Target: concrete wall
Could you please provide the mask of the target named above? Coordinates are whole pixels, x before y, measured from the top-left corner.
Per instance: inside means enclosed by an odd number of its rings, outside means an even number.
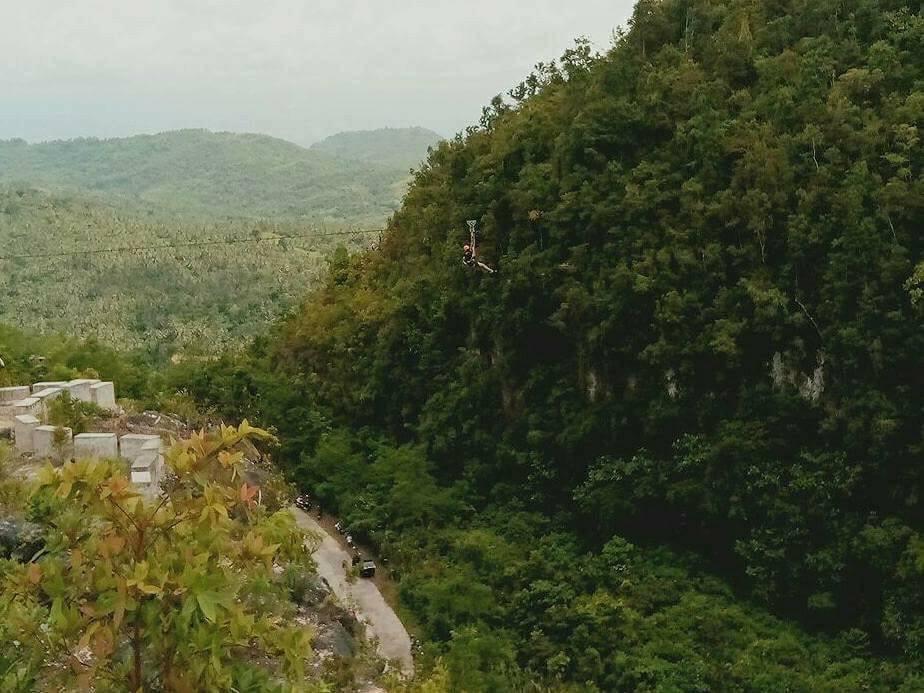
[[[26,414],[14,417],[14,435],[15,447],[20,451],[25,452],[29,452],[33,451],[33,432],[41,423],[39,419],[33,415]]]
[[[48,421],[49,409],[49,405],[52,400],[63,395],[64,389],[49,387],[34,393],[32,398],[40,400],[41,404],[35,414],[45,421]]]
[[[91,379],[76,379],[69,381],[41,381],[28,386],[0,388],[0,418],[9,419],[18,450],[25,453],[33,452],[36,457],[56,457],[58,452],[53,449],[53,426],[41,426],[47,419],[49,402],[67,392],[76,400],[95,403],[102,408],[117,411],[114,383]],[[79,441],[73,441],[79,454],[85,457],[119,458],[119,442],[116,434],[106,433],[78,435]],[[140,454],[146,442],[154,440],[159,453],[161,443],[158,435],[128,435],[128,455],[122,455],[131,462]],[[65,454],[70,457],[72,446],[69,431]]]
[[[91,385],[90,389],[91,393],[91,400],[100,407],[111,411],[116,409],[114,382],[100,382],[95,384]]]
[[[51,426],[38,426],[33,431],[32,439],[34,456],[38,458],[50,458],[57,461],[60,461],[69,456],[72,444],[72,430],[69,428],[62,428],[65,433],[66,441],[60,448],[55,445],[55,433],[59,427]]]
[[[74,437],[74,457],[78,459],[86,458],[115,459],[119,458],[119,448],[117,435],[113,433],[83,433]]]
[[[27,386],[0,387],[0,403],[12,403],[30,397],[30,388]]]
[[[159,450],[161,446],[161,439],[159,435],[137,434],[127,434],[120,437],[120,454],[122,458],[132,463],[140,456],[146,444],[152,444],[156,443],[156,448]]]
[[[48,388],[54,388],[63,389],[68,383],[68,381],[42,381],[33,384],[31,389],[34,394]]]
[[[83,379],[75,379],[66,384],[63,388],[70,392],[72,398],[85,402],[92,402],[91,386],[100,382],[99,380]]]
[[[29,397],[12,403],[9,407],[10,414],[14,417],[20,415],[29,414],[39,416],[42,414],[43,410],[42,400],[33,397]]]
[[[164,476],[165,466],[162,451],[163,445],[161,439],[157,436],[142,436],[150,438],[143,442],[140,451],[131,466],[131,481],[138,487],[141,492],[151,496],[157,495],[160,490],[160,484]],[[130,446],[134,444],[136,441],[130,441]]]
[[[63,394],[64,390],[59,387],[49,387],[36,391],[34,391],[32,397],[35,398],[45,400],[52,399],[56,397],[59,397]]]

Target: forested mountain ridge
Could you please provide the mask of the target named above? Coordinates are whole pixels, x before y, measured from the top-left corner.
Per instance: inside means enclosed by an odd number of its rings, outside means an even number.
[[[444,656],[457,690],[519,690],[528,678],[569,690],[920,690],[924,620],[922,417],[924,161],[918,130],[924,111],[924,21],[918,3],[899,0],[642,0],[609,54],[595,57],[583,42],[486,109],[480,125],[436,148],[416,178],[377,251],[332,262],[328,282],[241,363],[229,359],[182,378],[196,394],[224,411],[274,423],[281,433],[284,460],[294,478],[343,514],[354,533],[369,536],[394,558],[404,604],[430,641],[428,656]],[[483,258],[500,271],[494,276],[472,271],[460,262],[466,218],[480,220]],[[797,620],[811,636],[760,611]]]
[[[353,131],[338,133],[312,145],[310,149],[341,158],[374,163],[408,169],[419,166],[426,158],[428,148],[436,145],[443,138],[431,130],[419,127],[408,128],[384,128],[367,131]]]
[[[21,140],[0,141],[0,183],[38,185],[68,192],[87,191],[154,216],[168,215],[213,220],[235,217],[302,219],[380,223],[399,203],[407,182],[408,166],[340,157],[265,135],[187,130],[104,140],[90,138],[29,144]],[[421,145],[419,150],[404,155],[421,159],[426,156],[426,145]],[[400,151],[403,143],[393,143],[393,150]]]

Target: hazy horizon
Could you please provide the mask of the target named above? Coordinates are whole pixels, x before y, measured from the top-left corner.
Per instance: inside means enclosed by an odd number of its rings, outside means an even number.
[[[599,51],[609,48],[613,31],[628,20],[633,1],[579,0],[565,5],[541,0],[525,11],[511,0],[473,0],[461,10],[450,2],[387,2],[369,6],[352,0],[322,0],[309,7],[295,0],[272,0],[262,3],[211,0],[119,3],[115,0],[91,0],[77,4],[40,0],[23,4],[0,0],[5,15],[0,34],[8,58],[0,69],[5,104],[0,115],[0,139],[20,138],[32,143],[81,137],[113,138],[183,129],[264,133],[306,146],[340,131],[419,126],[449,137],[477,120],[484,105],[522,80],[537,62],[555,59],[579,36],[587,36]]]
[[[52,144],[56,142],[66,142],[83,139],[104,141],[118,139],[127,139],[135,137],[155,136],[163,134],[187,131],[206,131],[215,134],[249,135],[266,136],[282,140],[304,148],[308,148],[336,135],[347,133],[360,133],[387,130],[405,130],[423,126],[411,124],[404,126],[384,126],[377,128],[366,128],[359,130],[342,130],[325,135],[311,142],[296,142],[281,135],[265,132],[238,130],[222,130],[203,127],[189,127],[115,135],[76,135],[69,137],[60,137],[37,140],[31,140],[21,137],[6,137],[0,136],[0,142],[7,141],[23,140],[29,145]],[[424,127],[445,139],[449,135]]]

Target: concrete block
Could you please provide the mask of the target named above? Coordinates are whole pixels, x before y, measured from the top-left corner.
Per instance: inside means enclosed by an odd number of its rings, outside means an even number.
[[[159,447],[141,453],[132,465],[131,470],[131,480],[143,492],[150,495],[155,494],[159,491],[164,469],[163,457],[159,451]],[[147,445],[153,448],[153,444]]]
[[[9,411],[14,418],[19,415],[28,414],[37,415],[41,413],[43,408],[42,404],[42,400],[33,397],[29,397],[12,403],[9,407]]]
[[[131,463],[135,461],[143,451],[145,444],[155,445],[158,451],[161,446],[161,439],[159,435],[141,434],[127,434],[120,437],[120,456]]]
[[[33,452],[33,432],[41,423],[37,417],[28,414],[19,415],[14,418],[14,441],[16,449],[21,452]]]
[[[108,459],[117,459],[119,455],[118,437],[113,433],[83,433],[74,437],[74,458],[79,459],[87,458]]]
[[[63,389],[65,385],[67,385],[69,381],[43,381],[32,384],[32,392],[36,393],[46,389],[53,388]]]
[[[90,387],[98,381],[87,379],[76,379],[68,382],[64,387],[70,394],[72,398],[86,402],[92,402],[91,390]]]
[[[38,399],[47,400],[59,397],[63,394],[64,390],[59,387],[48,387],[33,393],[32,397]]]
[[[64,439],[60,446],[55,445],[55,436],[60,427],[52,426],[38,426],[33,431],[33,448],[34,456],[38,458],[49,458],[60,461],[69,456],[72,445],[72,430],[66,427],[61,429],[64,433]]]
[[[143,471],[139,470],[137,471],[133,469],[131,473],[131,479],[132,483],[141,486],[146,486],[152,483],[153,477],[149,471]]]
[[[110,382],[101,382],[91,385],[90,389],[91,393],[91,400],[100,407],[111,411],[117,408],[116,407],[114,383]]]
[[[156,453],[143,453],[131,465],[132,470],[155,471],[159,462],[159,455]]]
[[[7,403],[11,403],[25,399],[30,397],[31,392],[29,386],[0,387],[0,402]]]

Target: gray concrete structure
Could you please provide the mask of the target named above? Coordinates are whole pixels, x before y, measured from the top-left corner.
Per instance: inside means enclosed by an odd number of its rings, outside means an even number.
[[[83,433],[73,437],[74,451],[74,457],[78,459],[88,458],[107,459],[117,459],[119,455],[118,437],[113,433]]]
[[[32,439],[34,456],[38,458],[50,458],[59,462],[69,455],[72,445],[72,429],[53,426],[38,426],[33,431]],[[55,443],[58,430],[63,431],[63,436],[59,445]]]
[[[131,482],[137,486],[143,491],[147,492],[154,483],[154,479],[151,471],[145,468],[137,468],[133,465],[131,472]]]
[[[160,492],[160,484],[163,477],[165,468],[162,450],[162,442],[159,437],[153,436],[148,440],[143,442],[140,451],[131,466],[131,480],[143,493],[154,496]],[[131,445],[136,441],[130,441]]]
[[[40,400],[41,404],[35,414],[47,421],[49,410],[49,405],[53,399],[59,397],[63,394],[64,390],[57,388],[46,388],[33,394],[31,398]]]
[[[0,387],[0,403],[11,403],[25,399],[30,397],[31,392],[29,386]]]
[[[69,381],[43,381],[32,384],[32,393],[36,393],[49,388],[54,388],[63,389],[65,385],[67,385]]]
[[[72,398],[85,402],[92,402],[91,386],[101,381],[98,380],[83,379],[75,379],[66,384],[63,388],[70,392]]]
[[[157,462],[158,458],[157,455],[141,455],[133,464],[131,468],[131,480],[142,492],[152,493],[159,490],[161,470]]]
[[[43,408],[41,399],[30,397],[12,403],[9,407],[10,412],[13,417],[24,414],[41,415]]]
[[[91,393],[91,400],[100,407],[111,411],[116,409],[115,392],[114,383],[110,382],[100,382],[95,384],[91,385],[90,389]]]
[[[64,390],[58,387],[48,387],[33,393],[32,397],[39,399],[46,400],[61,396]]]
[[[159,435],[139,434],[127,434],[120,437],[120,454],[122,458],[132,463],[140,456],[145,449],[146,444],[156,445],[156,449],[159,451],[161,447],[161,439]],[[150,452],[151,448],[146,450]]]
[[[14,419],[14,437],[15,447],[22,452],[33,452],[33,432],[41,423],[37,417],[29,414],[18,415]]]

